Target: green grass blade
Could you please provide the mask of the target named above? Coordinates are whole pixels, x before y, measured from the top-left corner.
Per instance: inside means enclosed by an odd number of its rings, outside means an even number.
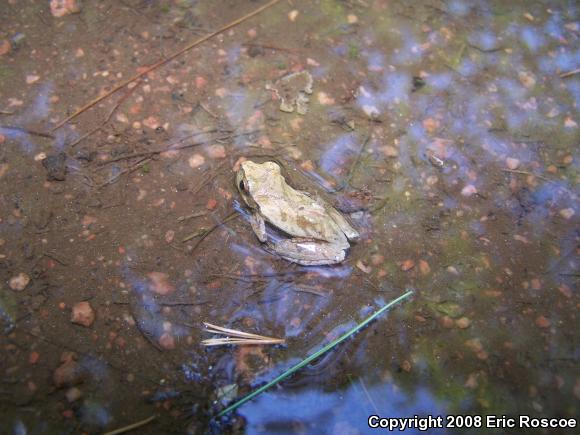
[[[317,358],[342,342],[357,332],[375,319],[392,306],[409,297],[413,292],[413,290],[408,290],[407,292],[390,302],[350,330],[341,336],[286,371],[271,381],[255,390],[246,396],[220,412],[217,416],[220,417],[226,414],[244,404],[271,387],[310,363]]]

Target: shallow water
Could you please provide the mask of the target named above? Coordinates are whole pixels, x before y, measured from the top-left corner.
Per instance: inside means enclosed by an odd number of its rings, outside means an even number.
[[[55,19],[46,5],[8,1],[0,10],[0,42],[9,41],[11,51],[0,56],[0,317],[2,433],[98,433],[157,416],[140,430],[144,433],[367,433],[369,415],[386,417],[496,415],[569,418],[578,416],[580,385],[578,374],[578,105],[580,101],[580,21],[576,2],[502,2],[282,1],[150,73],[134,88],[121,90],[57,130],[50,130],[67,115],[148,65],[258,7],[258,2],[125,1],[83,2],[81,12]],[[239,158],[279,161],[291,186],[322,195],[348,216],[361,235],[341,265],[309,267],[292,264],[265,251],[252,231],[233,181]],[[416,293],[343,344],[226,417],[213,418],[230,401],[271,380],[410,288]],[[272,88],[282,76],[307,69],[315,80],[306,115],[282,112]],[[201,347],[203,321],[287,340],[286,346]],[[89,327],[70,322],[72,308],[87,300],[96,317]]]

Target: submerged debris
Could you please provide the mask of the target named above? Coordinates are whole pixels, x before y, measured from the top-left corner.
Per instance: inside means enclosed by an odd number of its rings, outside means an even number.
[[[66,178],[66,155],[63,151],[61,153],[50,155],[45,158],[42,162],[43,167],[47,170],[47,179],[50,181],[64,181]]]
[[[295,111],[299,114],[304,115],[307,113],[308,109],[307,105],[311,99],[307,96],[313,94],[313,79],[310,73],[306,71],[302,71],[297,73],[293,73],[283,77],[274,84],[274,86],[268,85],[267,89],[272,90],[280,100],[280,110],[284,112],[291,113]]]

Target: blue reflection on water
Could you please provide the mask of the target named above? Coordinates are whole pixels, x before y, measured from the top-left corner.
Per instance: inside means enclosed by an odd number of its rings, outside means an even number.
[[[352,382],[343,392],[327,393],[320,388],[296,392],[280,390],[276,392],[266,392],[242,407],[238,412],[247,419],[247,434],[266,433],[294,433],[293,423],[300,421],[307,433],[343,433],[347,428],[365,433],[375,433],[376,429],[368,428],[368,417],[377,413],[385,417],[407,417],[415,415],[441,415],[445,413],[445,404],[438,401],[427,389],[419,388],[411,395],[390,383],[367,386],[368,397],[359,382]],[[404,433],[420,433],[411,429]]]

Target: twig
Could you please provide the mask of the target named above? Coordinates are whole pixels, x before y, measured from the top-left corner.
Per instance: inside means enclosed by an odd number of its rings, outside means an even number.
[[[70,147],[73,147],[85,139],[103,128],[110,120],[112,116],[115,112],[120,106],[137,88],[140,83],[140,80],[136,85],[128,90],[118,101],[101,124],[101,125],[77,139],[77,140],[70,144]]]
[[[145,425],[149,423],[157,418],[158,417],[154,415],[149,417],[145,419],[129,425],[105,433],[102,435],[116,435],[124,433],[140,427]]]
[[[121,171],[117,174],[105,182],[99,185],[97,188],[100,189],[117,181],[122,175],[133,172],[151,161],[152,157],[146,157],[135,164]]]
[[[234,135],[223,136],[219,138],[214,138],[198,142],[194,142],[189,144],[180,144],[183,140],[173,143],[161,149],[139,152],[125,155],[102,162],[100,166],[103,166],[120,161],[143,156],[152,157],[168,151],[180,150],[208,144],[220,140],[226,140],[256,133],[261,130],[252,130],[252,131],[241,133]],[[195,135],[203,134],[204,133],[199,133]]]
[[[229,221],[238,218],[240,215],[236,212],[234,212],[229,215],[221,222],[215,225],[209,229],[204,230],[202,233],[197,232],[183,239],[182,243],[186,242],[192,239],[192,238],[200,236],[199,240],[196,243],[193,247],[191,252],[193,252],[204,239],[215,230],[223,225]]]
[[[299,53],[301,51],[297,49],[296,49],[280,47],[276,46],[262,44],[252,43],[243,43],[242,46],[254,47],[273,50],[278,51],[282,51],[289,52],[295,54]]]
[[[561,78],[565,78],[570,77],[579,73],[580,73],[580,68],[567,72],[562,73],[558,76]]]
[[[14,130],[19,131],[26,134],[40,137],[52,139],[56,139],[53,135],[46,133],[28,129],[26,128],[15,126],[0,125],[0,129],[10,130]]]
[[[531,172],[521,170],[503,169],[501,170],[504,172],[513,173],[518,174],[532,176],[545,180],[545,181],[552,182],[550,179],[541,175],[535,174]]]
[[[182,216],[178,217],[177,220],[179,222],[183,222],[183,221],[191,219],[200,217],[205,216],[209,213],[207,212],[199,212],[184,216]]]
[[[273,0],[256,9],[250,13],[231,22],[219,29],[205,36],[200,38],[174,53],[168,57],[159,61],[116,86],[108,92],[86,104],[72,114],[57,124],[52,130],[53,131],[59,128],[82,113],[94,106],[103,100],[124,87],[154,70],[164,65],[198,45],[258,14],[279,2],[281,0]]]

